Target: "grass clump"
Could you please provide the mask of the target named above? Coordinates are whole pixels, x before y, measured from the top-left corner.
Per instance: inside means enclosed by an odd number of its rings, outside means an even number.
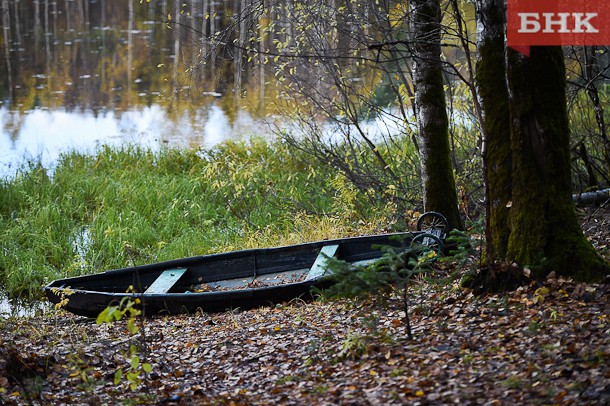
[[[36,299],[42,295],[41,287],[53,279],[97,272],[157,261],[243,248],[277,245],[377,231],[388,208],[357,203],[366,200],[331,168],[319,166],[304,153],[290,148],[285,144],[254,139],[246,143],[231,142],[206,151],[169,149],[158,152],[132,147],[115,148],[103,147],[94,154],[71,153],[63,154],[52,174],[38,163],[23,169],[13,178],[0,180],[0,225],[3,235],[0,245],[0,283],[10,295]],[[346,201],[351,202],[349,213],[344,210]]]

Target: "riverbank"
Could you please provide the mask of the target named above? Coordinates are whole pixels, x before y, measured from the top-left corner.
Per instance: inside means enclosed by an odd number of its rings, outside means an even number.
[[[396,297],[306,303],[299,301],[255,310],[144,319],[137,334],[129,334],[126,321],[99,325],[94,322],[57,311],[40,318],[14,318],[0,321],[0,401],[6,404],[112,404],[116,403],[165,404],[558,404],[598,405],[610,402],[610,285],[599,284],[584,285],[550,277],[545,283],[534,283],[507,294],[478,297],[458,287],[458,279],[470,267],[466,264],[442,263],[428,279],[417,279],[410,290],[410,312],[415,340],[408,340],[401,299]],[[608,209],[591,209],[580,214],[584,231],[600,251],[608,255]],[[135,363],[131,346],[139,357]],[[119,368],[125,373],[117,378]],[[129,370],[136,374],[128,379]]]
[[[178,258],[257,247],[264,247],[387,231],[392,224],[391,219],[408,217],[380,193],[373,195],[357,189],[338,171],[283,143],[253,138],[246,143],[229,143],[207,150],[173,150],[154,151],[133,147],[111,148],[102,146],[94,155],[75,152],[64,155],[52,171],[37,162],[22,170],[13,179],[0,179],[0,228],[3,234],[0,245],[0,287],[12,297],[41,299],[43,286],[56,279]]]

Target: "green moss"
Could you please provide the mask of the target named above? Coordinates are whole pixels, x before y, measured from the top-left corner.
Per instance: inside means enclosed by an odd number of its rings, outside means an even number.
[[[569,135],[565,95],[565,71],[561,47],[533,47],[529,58],[522,57],[509,50],[509,83],[511,91],[510,107],[512,130],[511,139],[513,163],[513,203],[510,211],[511,231],[507,258],[524,266],[530,266],[537,277],[542,278],[551,271],[580,280],[600,280],[608,270],[608,264],[598,255],[582,233],[577,221],[571,197],[569,145]]]
[[[506,257],[510,232],[509,221],[509,203],[512,199],[511,195],[512,181],[512,159],[510,137],[510,125],[508,109],[508,91],[506,86],[505,51],[503,34],[496,37],[488,38],[479,45],[478,50],[480,56],[477,66],[477,78],[484,114],[484,127],[486,136],[484,154],[484,174],[486,183],[487,215],[487,227],[486,231],[487,247],[487,258],[489,265]]]

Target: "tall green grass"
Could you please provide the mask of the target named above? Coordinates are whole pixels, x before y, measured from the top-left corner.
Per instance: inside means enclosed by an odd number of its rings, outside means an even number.
[[[267,142],[255,139],[245,143],[229,143],[207,151],[169,149],[157,152],[131,147],[118,149],[102,148],[94,154],[69,153],[62,156],[52,174],[38,163],[23,169],[13,178],[0,181],[0,229],[2,233],[0,244],[0,284],[10,295],[32,298],[41,297],[43,285],[54,279],[158,261],[235,249],[285,244],[382,230],[387,208],[362,204],[368,201],[339,174],[280,142]]]

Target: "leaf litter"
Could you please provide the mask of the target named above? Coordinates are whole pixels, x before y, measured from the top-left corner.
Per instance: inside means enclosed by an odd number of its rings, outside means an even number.
[[[118,403],[163,404],[336,404],[610,404],[610,286],[606,284],[579,284],[552,276],[505,294],[476,297],[470,292],[457,287],[457,282],[427,282],[419,278],[411,289],[411,321],[415,340],[408,340],[399,297],[373,297],[368,299],[306,302],[300,301],[245,311],[150,318],[140,322],[140,333],[131,336],[126,321],[101,325],[60,311],[37,318],[13,318],[0,321],[0,404],[111,404]],[[132,359],[126,355],[134,345],[141,361],[153,366],[149,374],[142,371],[136,390],[131,390],[127,378],[115,383],[117,369],[128,370]],[[597,247],[609,244],[605,214],[591,224],[582,226]]]

